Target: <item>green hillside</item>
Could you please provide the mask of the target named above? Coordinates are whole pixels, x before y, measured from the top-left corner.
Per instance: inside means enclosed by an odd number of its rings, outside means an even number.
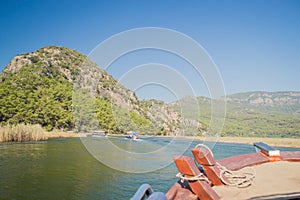
[[[230,95],[226,97],[227,107],[225,123],[224,128],[221,134],[223,136],[246,136],[269,137],[300,137],[300,118],[299,114],[300,110],[300,92],[248,92],[250,93],[245,93]],[[204,128],[208,128],[211,118],[211,112],[210,107],[211,103],[211,99],[204,97],[198,97],[199,114],[193,111],[197,110],[197,105],[191,103],[191,98],[187,97],[177,102],[168,105],[177,112],[181,111],[180,104],[187,112],[186,117],[196,120],[202,123]]]
[[[162,120],[159,115],[154,115],[150,112],[148,107],[143,107],[136,97],[134,93],[120,84],[103,70],[85,56],[76,51],[63,47],[58,47],[52,46],[43,48],[31,53],[18,55],[13,59],[0,76],[0,124],[3,125],[24,123],[25,124],[39,124],[47,130],[59,129],[64,131],[69,130],[74,130],[80,132],[89,132],[100,128],[108,131],[112,133],[124,133],[130,130],[135,130],[150,134],[158,134],[163,131],[172,122],[167,118]]]
[[[16,72],[6,71],[0,76],[0,120],[2,125],[7,124],[17,124],[21,123],[30,124],[40,124],[48,130],[52,130],[53,128],[62,129],[66,128],[69,129],[75,128],[71,111],[72,109],[72,92],[73,86],[57,69],[44,67],[41,63],[38,62],[33,64],[25,65]]]

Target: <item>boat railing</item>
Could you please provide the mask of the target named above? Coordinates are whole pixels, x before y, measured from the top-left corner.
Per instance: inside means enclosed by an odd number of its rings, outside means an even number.
[[[134,195],[131,199],[132,200],[145,200],[149,199],[162,200],[167,200],[166,196],[161,192],[154,192],[152,188],[149,184],[142,184]]]

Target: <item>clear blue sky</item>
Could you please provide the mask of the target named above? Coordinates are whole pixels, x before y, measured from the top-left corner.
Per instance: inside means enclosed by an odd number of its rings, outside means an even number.
[[[15,55],[22,53],[31,52],[45,46],[52,45],[65,46],[87,54],[102,41],[112,35],[129,29],[141,27],[163,27],[179,31],[193,38],[205,48],[217,65],[222,76],[227,94],[250,91],[276,91],[293,90],[300,91],[300,1],[296,0],[292,1],[286,0],[279,1],[275,0],[223,1],[204,1],[198,0],[192,1],[162,0],[128,1],[94,1],[22,0],[0,0],[0,24],[1,28],[0,37],[0,71],[4,68]],[[112,76],[118,76],[117,72],[112,70]]]

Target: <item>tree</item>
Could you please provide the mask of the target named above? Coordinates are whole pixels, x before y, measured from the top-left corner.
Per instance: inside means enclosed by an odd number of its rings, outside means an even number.
[[[94,102],[94,98],[90,95],[89,91],[86,89],[76,88],[78,89],[74,89],[73,96],[73,114],[75,123],[75,127],[78,132],[91,132],[89,131],[100,129],[100,128],[99,124],[97,120],[96,109]]]

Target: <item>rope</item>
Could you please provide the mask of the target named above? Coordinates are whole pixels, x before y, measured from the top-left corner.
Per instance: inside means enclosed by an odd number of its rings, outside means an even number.
[[[187,181],[205,181],[210,184],[210,182],[206,176],[202,173],[199,174],[195,176],[191,177],[186,177],[186,175],[179,173],[177,173],[176,176],[178,179],[179,177],[182,183],[186,180]]]
[[[243,169],[243,170],[239,170],[233,171],[229,170],[225,167],[218,163],[217,164],[218,169],[219,167],[220,173],[220,178],[222,182],[226,185],[234,187],[242,188],[249,187],[253,183],[256,173],[254,169],[249,167]],[[252,170],[247,172],[242,172],[246,169]],[[224,177],[228,178],[227,179],[227,181],[226,181]]]
[[[234,187],[243,188],[250,186],[253,183],[256,173],[254,169],[249,167],[243,169],[243,170],[238,170],[234,171],[228,170],[224,165],[223,167],[220,163],[216,162],[216,165],[220,171],[220,172],[219,176],[222,182],[226,185]],[[212,157],[214,157],[213,153],[212,152],[209,147],[203,144],[199,144],[194,147],[197,148],[203,147],[211,153]],[[250,172],[243,172],[244,170],[245,169],[249,169],[252,171]],[[213,165],[202,165],[205,166],[215,166]],[[226,181],[224,177],[226,177],[227,180]]]
[[[200,150],[200,147],[203,147],[210,152],[213,157],[214,157],[214,155],[211,150],[207,145],[203,144],[199,143],[201,144],[197,144],[195,147],[195,148],[199,148]]]

